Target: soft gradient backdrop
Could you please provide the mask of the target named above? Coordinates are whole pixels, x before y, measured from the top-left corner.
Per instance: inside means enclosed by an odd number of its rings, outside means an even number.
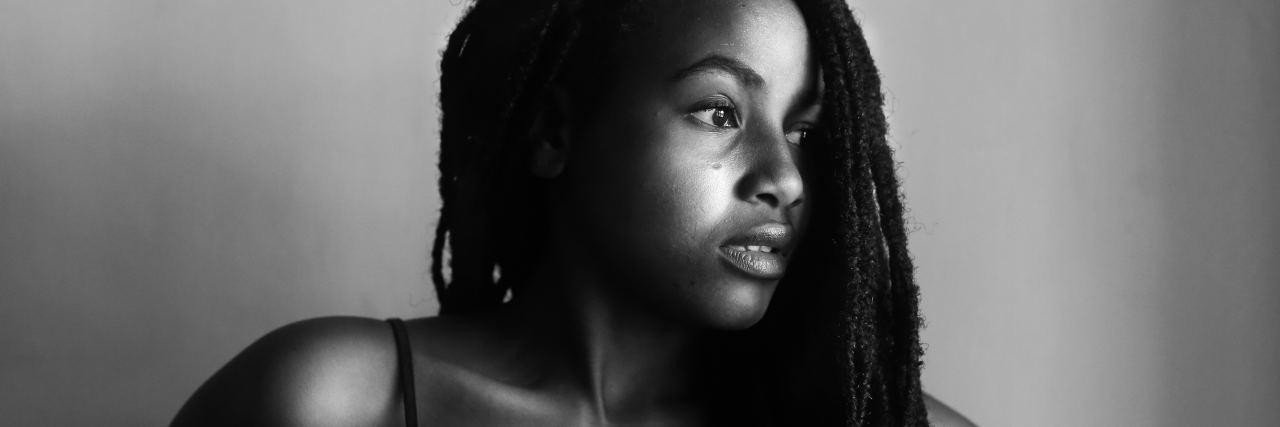
[[[462,1],[206,0],[0,1],[0,425],[163,425],[202,380],[255,338],[289,321],[321,315],[416,316],[435,313],[426,253],[438,203],[435,189],[437,57]],[[886,82],[894,144],[900,147],[928,329],[925,387],[985,426],[1280,425],[1280,152],[1280,3],[1260,0],[891,1],[855,0]]]

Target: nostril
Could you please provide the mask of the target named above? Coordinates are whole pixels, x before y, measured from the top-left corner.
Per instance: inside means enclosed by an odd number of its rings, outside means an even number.
[[[755,196],[760,200],[764,202],[773,207],[778,207],[779,203],[778,198],[774,195],[770,193],[762,193]]]

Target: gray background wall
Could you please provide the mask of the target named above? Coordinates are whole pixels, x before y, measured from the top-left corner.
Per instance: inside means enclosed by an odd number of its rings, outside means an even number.
[[[183,1],[0,0],[0,425],[162,425],[202,380],[252,340],[280,324],[317,315],[418,316],[435,312],[425,261],[437,202],[434,186],[436,63],[443,39],[462,7],[449,0],[346,2],[327,0]],[[1265,1],[1079,0],[1072,2],[856,0],[884,76],[915,231],[912,235],[928,321],[926,387],[983,425],[1280,425],[1280,225],[1280,4]]]

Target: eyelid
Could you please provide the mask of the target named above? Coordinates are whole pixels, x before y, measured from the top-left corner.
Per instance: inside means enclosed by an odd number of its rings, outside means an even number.
[[[814,123],[806,121],[801,121],[803,122],[798,122],[790,126],[789,127],[787,132],[802,131],[811,131],[818,126]]]
[[[693,111],[702,111],[713,108],[733,108],[736,112],[736,107],[730,98],[726,96],[717,94],[702,100],[695,105]]]

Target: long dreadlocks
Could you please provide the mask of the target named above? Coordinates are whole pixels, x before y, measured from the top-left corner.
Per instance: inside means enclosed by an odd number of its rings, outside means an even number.
[[[920,377],[922,351],[919,340],[918,288],[914,282],[892,149],[886,142],[887,129],[878,73],[859,25],[844,0],[796,0],[806,23],[824,83],[823,115],[815,146],[815,212],[802,257],[789,269],[763,321],[748,333],[760,379],[755,388],[758,397],[776,403],[765,416],[778,424],[866,426],[926,424]],[[442,121],[439,186],[443,204],[432,251],[432,274],[443,316],[500,306],[510,294],[517,296],[535,261],[526,257],[538,237],[529,225],[545,214],[533,196],[537,190],[523,165],[531,145],[528,135],[538,105],[556,85],[583,88],[599,84],[580,70],[609,67],[604,45],[626,29],[627,2],[576,0],[477,0],[451,35],[442,59],[441,96]],[[445,254],[451,277],[445,277]]]

